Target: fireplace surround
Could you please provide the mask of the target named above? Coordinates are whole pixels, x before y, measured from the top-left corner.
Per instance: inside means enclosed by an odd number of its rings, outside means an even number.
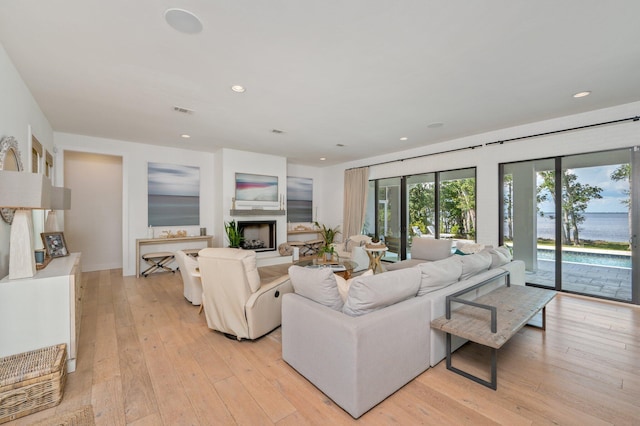
[[[256,220],[252,221],[237,221],[238,228],[244,239],[240,246],[244,249],[253,250],[257,252],[275,251],[277,246],[277,228],[275,220]]]

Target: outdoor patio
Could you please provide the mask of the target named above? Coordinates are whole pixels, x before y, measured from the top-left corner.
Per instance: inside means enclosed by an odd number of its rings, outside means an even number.
[[[631,301],[631,268],[600,266],[569,262],[562,262],[562,285],[564,290],[625,301]],[[538,260],[538,271],[526,271],[526,282],[539,285],[554,286],[555,282],[554,261]]]

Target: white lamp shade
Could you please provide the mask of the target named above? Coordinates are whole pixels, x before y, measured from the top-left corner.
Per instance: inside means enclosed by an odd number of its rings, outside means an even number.
[[[69,188],[61,187],[57,187],[53,186],[51,194],[51,203],[50,208],[53,210],[69,210],[71,207],[71,191]]]
[[[47,177],[41,174],[13,171],[0,171],[0,207],[11,208],[38,209],[43,209],[50,208],[51,202],[51,185]]]

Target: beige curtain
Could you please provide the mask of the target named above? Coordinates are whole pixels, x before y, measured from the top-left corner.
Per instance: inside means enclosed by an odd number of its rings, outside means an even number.
[[[344,202],[343,225],[343,241],[350,236],[361,234],[364,223],[366,210],[368,189],[368,182],[369,172],[368,167],[346,170],[344,178]]]

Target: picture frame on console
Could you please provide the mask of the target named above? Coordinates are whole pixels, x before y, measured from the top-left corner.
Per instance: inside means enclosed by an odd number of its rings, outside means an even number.
[[[50,232],[46,233],[41,233],[42,240],[48,256],[52,258],[68,256],[69,254],[63,232]]]

